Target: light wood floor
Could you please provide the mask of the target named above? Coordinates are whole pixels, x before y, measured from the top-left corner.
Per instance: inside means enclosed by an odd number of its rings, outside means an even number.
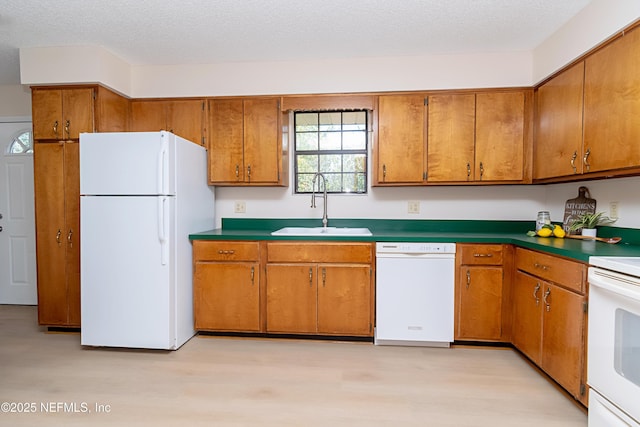
[[[0,402],[13,402],[16,410],[18,404],[35,403],[37,413],[0,413],[0,425],[15,426],[152,426],[438,426],[531,426],[587,426],[586,414],[539,374],[515,352],[509,349],[467,348],[457,347],[449,349],[376,346],[369,343],[349,343],[325,341],[195,337],[176,352],[81,348],[79,334],[46,333],[36,325],[36,307],[0,306]],[[109,412],[96,412],[96,405],[109,408]],[[64,413],[71,408],[79,412]]]

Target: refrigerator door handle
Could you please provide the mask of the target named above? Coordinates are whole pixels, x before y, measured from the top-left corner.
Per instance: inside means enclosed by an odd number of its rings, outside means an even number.
[[[158,170],[157,182],[158,188],[158,194],[163,195],[168,194],[168,189],[166,188],[168,179],[168,144],[166,138],[163,137],[161,140],[161,145],[158,156]]]
[[[167,258],[168,258],[167,229],[168,224],[167,223],[168,217],[165,212],[166,206],[167,197],[158,197],[158,236],[160,244],[161,254],[161,264],[166,265],[168,261]]]

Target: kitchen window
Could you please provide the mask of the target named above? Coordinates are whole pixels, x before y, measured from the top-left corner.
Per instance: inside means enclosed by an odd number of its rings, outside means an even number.
[[[368,128],[367,111],[342,111],[298,112],[294,113],[294,157],[295,179],[295,193],[311,193],[313,178],[316,173],[321,173],[326,177],[327,193],[358,193],[363,194],[367,192],[367,148]],[[318,188],[316,183],[316,190],[323,190]]]

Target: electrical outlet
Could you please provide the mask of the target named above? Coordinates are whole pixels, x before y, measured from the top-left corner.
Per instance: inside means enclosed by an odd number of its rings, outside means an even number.
[[[619,202],[615,201],[611,201],[609,205],[609,218],[614,219],[618,219],[619,217]]]
[[[234,208],[234,212],[237,213],[246,213],[246,202],[244,201],[235,201]]]
[[[408,213],[411,214],[419,214],[420,212],[420,203],[421,202],[413,200],[415,201],[408,201]]]

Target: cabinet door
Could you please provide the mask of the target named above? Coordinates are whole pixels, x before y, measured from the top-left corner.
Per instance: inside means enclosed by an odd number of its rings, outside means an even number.
[[[317,268],[315,264],[268,264],[266,269],[267,275],[267,299],[266,303],[267,319],[267,332],[284,333],[316,333],[317,329]]]
[[[423,183],[425,170],[425,131],[426,125],[425,114],[425,95],[385,95],[378,98],[378,130],[376,175],[374,179],[377,184],[389,183],[414,184]]]
[[[244,99],[244,181],[248,183],[278,183],[280,178],[279,151],[280,138],[279,123],[279,98],[274,98]]]
[[[580,62],[543,85],[537,91],[536,140],[534,156],[534,178],[540,179],[578,174],[582,174],[582,136],[584,73],[584,62]]]
[[[209,103],[209,150],[208,155],[209,171],[209,180],[210,184],[244,182],[243,135],[243,101],[239,99],[211,99]]]
[[[131,102],[126,98],[100,86],[96,88],[97,94],[95,105],[95,113],[96,119],[95,124],[96,132],[127,132],[130,128],[130,118]]]
[[[170,132],[199,145],[203,144],[203,128],[204,106],[204,100],[198,99],[190,100],[177,100],[169,102],[167,107],[167,126]]]
[[[541,312],[543,304],[542,298],[546,282],[518,271],[515,274],[515,279],[512,291],[513,310],[512,329],[512,343],[535,363],[540,365],[541,361],[542,314]]]
[[[318,269],[318,333],[340,335],[355,335],[370,336],[372,332],[371,309],[372,305],[371,292],[371,268],[367,265],[341,265],[319,264]]]
[[[584,353],[583,332],[585,320],[584,305],[584,297],[575,293],[550,284],[545,284],[543,298],[542,368],[561,385],[569,391],[575,397],[580,397],[580,388],[584,362],[582,357]]]
[[[484,267],[462,266],[460,271],[458,325],[456,338],[465,339],[499,340],[502,335],[502,295],[503,271],[501,267]]]
[[[63,139],[79,139],[80,133],[89,133],[94,131],[94,88],[82,88],[80,89],[66,89],[62,90],[63,134]]]
[[[475,111],[475,94],[466,94],[464,95],[437,95],[429,97],[428,116],[427,163],[428,168],[427,177],[428,182],[441,182],[445,181],[452,182],[468,181],[474,179]]]
[[[160,101],[133,101],[131,104],[131,130],[135,132],[152,132],[164,130],[168,130],[167,127],[166,102]]]
[[[256,332],[260,331],[260,317],[259,264],[239,262],[233,263],[220,263],[196,262],[194,274],[194,310],[195,328],[199,330],[230,331],[243,331]]]
[[[519,181],[524,179],[524,109],[525,97],[523,92],[496,92],[494,93],[477,93],[476,98],[476,155],[475,180],[480,181]]]
[[[587,58],[585,64],[584,119],[584,173],[631,167],[640,165],[640,100],[638,92],[640,85],[640,31],[635,29]]]
[[[32,96],[33,136],[34,140],[48,140],[46,139],[57,140],[62,139],[63,130],[62,117],[62,91],[58,89],[57,90],[49,89],[32,89]]]
[[[80,326],[80,308],[81,304],[80,297],[80,186],[79,163],[79,142],[75,142],[65,142],[64,147],[64,164],[65,186],[64,193],[65,213],[64,244],[66,248],[66,265],[65,270],[67,295],[68,317],[67,321],[69,326]]]
[[[67,288],[65,275],[66,261],[65,226],[64,171],[64,145],[60,143],[43,143],[35,142],[34,147],[34,180],[36,231],[38,311],[39,323],[45,325],[64,325],[67,321]]]

